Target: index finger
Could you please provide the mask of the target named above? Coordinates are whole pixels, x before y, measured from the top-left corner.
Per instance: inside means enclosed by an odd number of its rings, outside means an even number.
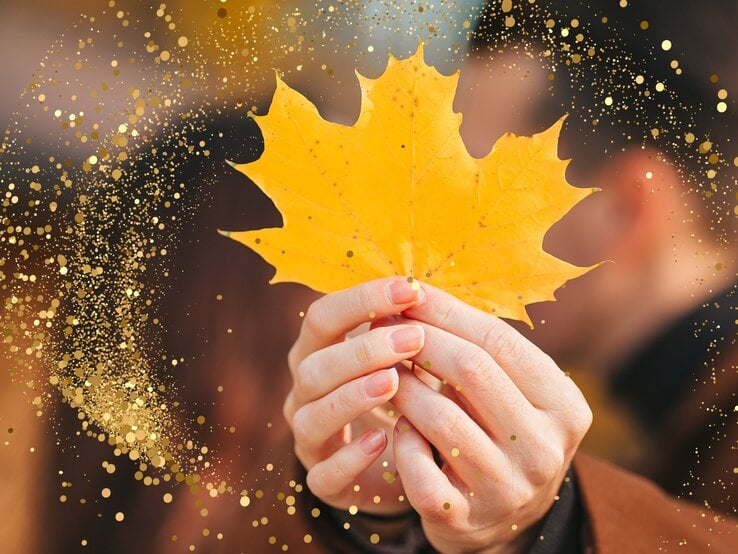
[[[537,407],[550,406],[554,398],[559,398],[562,388],[573,396],[561,399],[565,405],[577,395],[579,391],[549,356],[511,326],[499,318],[469,305],[450,294],[423,282],[426,298],[422,304],[414,306],[404,312],[404,316],[430,324],[456,335],[479,346],[487,352],[508,375],[533,405]]]
[[[397,314],[424,300],[424,293],[416,280],[405,277],[390,277],[371,281],[340,291],[328,294],[311,304],[306,313],[298,338],[290,352],[289,358],[290,366],[293,370],[301,360],[311,353],[330,345],[342,341],[347,333],[363,323]]]

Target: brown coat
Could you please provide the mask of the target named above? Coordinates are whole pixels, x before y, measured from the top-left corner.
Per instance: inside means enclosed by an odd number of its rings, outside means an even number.
[[[670,497],[650,481],[631,473],[626,472],[598,459],[579,453],[574,464],[580,493],[588,524],[587,543],[592,552],[605,554],[667,552],[693,553],[716,552],[725,553],[738,552],[738,521],[722,516],[696,505]]]

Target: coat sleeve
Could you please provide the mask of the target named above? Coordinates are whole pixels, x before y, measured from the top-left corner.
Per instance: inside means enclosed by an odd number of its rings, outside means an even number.
[[[617,468],[607,463],[584,454],[578,454],[573,462],[587,526],[586,542],[590,550],[603,554],[628,552],[633,553],[672,552],[701,554],[708,552],[724,553],[738,552],[738,521],[696,505],[670,497],[650,481]]]

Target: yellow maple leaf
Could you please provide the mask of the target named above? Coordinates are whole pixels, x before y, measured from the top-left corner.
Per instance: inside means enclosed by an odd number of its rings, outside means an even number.
[[[509,133],[499,139],[488,156],[478,160],[469,155],[458,132],[462,117],[452,109],[459,73],[446,77],[424,63],[422,44],[415,55],[405,60],[390,59],[384,74],[375,80],[358,75],[362,93],[360,117],[352,127],[325,121],[312,103],[279,79],[268,114],[255,118],[264,136],[265,149],[258,161],[234,166],[255,182],[273,201],[282,214],[284,227],[225,233],[254,250],[277,269],[271,282],[300,282],[320,292],[332,292],[376,278],[394,275],[412,276],[443,289],[470,304],[503,317],[519,319],[531,324],[524,305],[554,298],[553,293],[562,283],[591,269],[574,266],[542,251],[544,233],[580,200],[594,190],[572,187],[564,180],[567,162],[557,157],[558,136],[564,119],[534,137],[519,137]]]

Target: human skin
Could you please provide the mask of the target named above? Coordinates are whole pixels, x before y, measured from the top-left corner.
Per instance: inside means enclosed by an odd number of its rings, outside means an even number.
[[[551,506],[579,444],[591,423],[592,413],[578,388],[545,353],[500,319],[479,310],[428,284],[413,285],[403,278],[384,278],[321,297],[310,306],[288,360],[294,383],[284,405],[284,414],[295,436],[295,453],[308,471],[307,484],[318,498],[339,509],[354,505],[367,512],[400,513],[411,507],[420,515],[425,534],[434,547],[443,552],[515,552],[524,550],[534,538],[537,525]],[[404,359],[416,362],[444,384],[439,392],[402,363]],[[403,415],[396,422],[379,416],[376,409],[388,401]],[[379,326],[347,339],[346,334],[361,324],[379,321]],[[398,478],[389,486],[384,476],[395,467]],[[432,445],[444,460],[440,468],[434,459]]]

